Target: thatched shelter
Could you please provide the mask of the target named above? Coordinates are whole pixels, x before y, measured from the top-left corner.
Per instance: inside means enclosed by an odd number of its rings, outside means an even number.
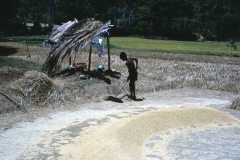
[[[60,26],[56,27],[49,36],[45,42],[45,44],[50,44],[50,52],[49,50],[48,56],[43,65],[43,70],[48,71],[48,75],[54,72],[64,59],[65,58],[70,58],[70,62],[71,60],[71,54],[73,54],[73,50],[81,51],[88,45],[90,45],[89,58],[88,69],[90,72],[91,58],[92,46],[97,43],[97,40],[99,36],[107,37],[108,53],[108,69],[110,69],[110,56],[109,41],[109,37],[108,30],[109,30],[111,26],[110,25],[111,21],[108,21],[104,24],[99,21],[94,20],[92,19],[88,19],[79,21],[75,19],[74,21],[70,21]]]

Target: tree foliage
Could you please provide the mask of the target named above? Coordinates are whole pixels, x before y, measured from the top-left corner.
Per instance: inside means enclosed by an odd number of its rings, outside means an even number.
[[[0,22],[1,20],[0,27],[0,36],[6,34],[10,33],[11,32],[15,29],[15,24],[18,23],[16,18],[15,15],[17,15],[17,10],[18,4],[19,6],[18,0],[1,0],[0,7]]]
[[[111,31],[112,35],[122,36],[136,34],[134,35],[151,36],[164,36],[170,39],[189,40],[196,40],[192,33],[196,33],[202,35],[209,40],[226,40],[230,38],[240,39],[240,10],[240,0],[147,0],[101,0],[103,1],[95,0],[40,0],[1,0],[0,17],[1,22],[0,27],[2,33],[9,34],[16,34],[12,28],[7,26],[17,26],[31,22],[37,25],[40,23],[59,24],[74,20],[74,18],[79,20],[89,18],[94,18],[103,22],[111,20],[114,25],[114,29]],[[24,29],[22,29],[22,33],[24,33]]]

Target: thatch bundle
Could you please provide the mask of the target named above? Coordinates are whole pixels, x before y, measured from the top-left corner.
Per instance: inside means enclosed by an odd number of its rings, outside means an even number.
[[[231,106],[230,104],[229,108],[237,110],[240,110],[240,97],[236,98],[236,99],[232,101]]]
[[[61,63],[66,56],[71,56],[73,50],[75,50],[82,51],[86,46],[87,45],[93,43],[95,37],[99,36],[104,33],[107,33],[108,29],[110,29],[110,21],[104,24],[98,21],[88,19],[86,20],[77,21],[76,18],[74,22],[70,21],[57,28],[50,36],[47,40],[47,42],[51,45],[51,49],[49,53],[49,55],[45,62],[43,66],[43,70],[47,70],[50,73],[54,71]]]
[[[25,73],[23,77],[16,81],[12,83],[11,82],[10,88],[14,90],[16,92],[24,97],[31,105],[44,106],[48,106],[62,104],[66,101],[66,102],[70,102],[74,101],[76,97],[73,96],[70,91],[72,88],[64,83],[60,81],[54,81],[51,79],[45,74],[40,72],[34,71],[29,71]],[[77,90],[81,90],[81,86],[78,86]]]

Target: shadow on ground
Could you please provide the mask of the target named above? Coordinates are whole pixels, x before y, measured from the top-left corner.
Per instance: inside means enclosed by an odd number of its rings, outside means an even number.
[[[0,56],[7,56],[12,55],[16,53],[17,53],[18,49],[16,48],[1,46],[0,47]]]

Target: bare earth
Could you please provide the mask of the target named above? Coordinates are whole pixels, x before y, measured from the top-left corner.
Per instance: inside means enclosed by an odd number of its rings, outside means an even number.
[[[203,89],[187,88],[181,88],[150,93],[140,94],[137,98],[143,101],[133,101],[123,98],[123,103],[118,103],[110,101],[105,101],[99,98],[91,102],[74,106],[67,109],[58,110],[42,108],[38,113],[34,112],[19,114],[12,118],[26,117],[19,123],[11,124],[11,127],[2,127],[0,134],[0,160],[23,159],[89,159],[87,160],[100,159],[108,160],[117,159],[137,159],[208,159],[217,159],[221,158],[232,159],[240,159],[240,111],[232,110],[227,108],[233,99],[239,96],[238,94]],[[4,117],[1,117],[1,123],[4,122]]]
[[[0,95],[0,160],[42,159],[46,160],[51,159],[113,160],[170,159],[240,159],[240,111],[227,108],[230,104],[240,94],[205,89],[189,88],[170,89],[167,85],[156,80],[150,80],[147,86],[153,85],[157,87],[148,93],[144,92],[144,85],[137,81],[137,101],[128,100],[125,96],[122,103],[103,100],[108,93],[109,86],[104,82],[97,83],[87,86],[79,94],[84,100],[76,103],[63,106],[49,107],[28,107],[28,113],[24,113],[2,95]],[[17,80],[23,75],[25,71],[17,68],[0,67],[0,90],[7,94],[16,100],[21,102],[21,97],[4,88],[11,82]],[[119,86],[112,86],[112,92],[119,91]],[[74,79],[66,79],[72,83],[79,79],[79,75]],[[79,93],[79,87],[75,90],[70,90],[74,93]]]

